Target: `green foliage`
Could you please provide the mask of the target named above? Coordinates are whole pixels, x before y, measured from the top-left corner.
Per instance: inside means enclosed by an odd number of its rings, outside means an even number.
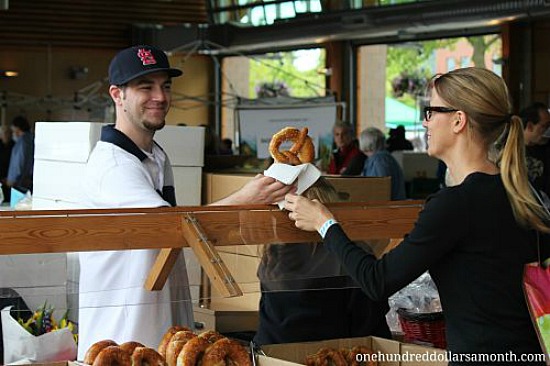
[[[451,38],[429,41],[405,43],[388,47],[387,54],[386,85],[386,96],[393,96],[395,81],[405,75],[411,75],[417,78],[430,78],[435,71],[430,68],[431,60],[434,56],[434,52],[439,49],[445,48],[453,51],[456,45],[462,38]],[[500,36],[495,34],[482,36],[470,37],[465,39],[473,46],[474,54],[472,58],[474,65],[480,67],[486,67],[484,60],[486,52],[495,52],[501,47]],[[405,93],[398,99],[402,102],[414,108],[416,102],[415,97]]]
[[[322,49],[320,58],[311,58],[311,69],[306,71],[300,71],[293,65],[296,58],[295,52],[281,52],[255,57],[250,63],[250,67],[249,98],[257,98],[257,88],[263,84],[277,85],[284,84],[287,86],[290,96],[295,97],[313,97],[325,95],[325,75],[318,72],[319,69],[324,68],[325,62],[325,53]]]
[[[53,317],[54,308],[46,302],[34,312],[32,316],[25,321],[24,319],[20,318],[17,319],[18,323],[27,331],[34,336],[38,336],[67,327],[71,331],[76,343],[78,339],[78,337],[75,331],[76,329],[74,324],[68,318],[68,310],[63,314],[62,318],[58,321]]]
[[[391,82],[405,71],[409,74],[418,76],[419,77],[423,76],[427,78],[431,77],[432,71],[428,66],[430,60],[433,56],[435,50],[441,48],[453,48],[458,39],[451,39],[437,40],[421,42],[407,43],[395,46],[389,46],[387,51],[386,86],[386,95],[391,96],[392,91]]]

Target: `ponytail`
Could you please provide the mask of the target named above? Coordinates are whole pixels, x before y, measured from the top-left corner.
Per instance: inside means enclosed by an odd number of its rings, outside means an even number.
[[[546,211],[534,196],[528,178],[525,148],[523,138],[523,126],[521,120],[518,116],[511,116],[508,126],[508,132],[507,137],[497,162],[499,166],[502,179],[516,219],[520,225],[532,228],[542,232],[550,233],[550,229],[547,225],[550,221],[550,217]]]

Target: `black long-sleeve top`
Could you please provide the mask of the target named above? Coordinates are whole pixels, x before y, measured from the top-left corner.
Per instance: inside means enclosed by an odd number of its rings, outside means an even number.
[[[374,300],[388,297],[416,278],[428,269],[438,288],[445,316],[448,348],[453,353],[502,353],[511,351],[517,354],[542,352],[528,312],[522,288],[522,275],[524,264],[537,260],[536,232],[519,227],[514,218],[500,175],[472,173],[458,186],[443,189],[428,199],[413,229],[396,248],[379,260],[352,244],[339,225],[333,225],[327,232],[324,242],[329,250],[337,254],[350,274],[361,286],[366,294]]]

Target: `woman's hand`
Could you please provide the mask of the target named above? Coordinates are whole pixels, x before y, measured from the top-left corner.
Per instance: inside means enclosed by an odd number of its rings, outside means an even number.
[[[325,222],[329,219],[334,218],[333,214],[321,203],[317,200],[310,200],[304,197],[292,194],[287,194],[285,197],[285,204],[284,208],[289,211],[289,218],[294,221],[296,227],[306,231],[318,231]]]

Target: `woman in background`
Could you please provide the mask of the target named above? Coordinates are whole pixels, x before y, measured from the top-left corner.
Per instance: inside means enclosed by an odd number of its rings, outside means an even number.
[[[266,246],[258,270],[258,276],[260,280],[261,292],[259,311],[259,327],[254,339],[257,344],[266,344],[298,342],[366,336],[372,335],[387,338],[392,338],[384,315],[389,311],[387,299],[376,301],[370,300],[350,277],[345,274],[339,261],[320,243],[295,243],[291,244],[272,244]],[[315,184],[302,194],[306,197],[324,202],[338,202],[337,192],[327,180],[321,177]],[[370,250],[367,246],[362,249]]]

